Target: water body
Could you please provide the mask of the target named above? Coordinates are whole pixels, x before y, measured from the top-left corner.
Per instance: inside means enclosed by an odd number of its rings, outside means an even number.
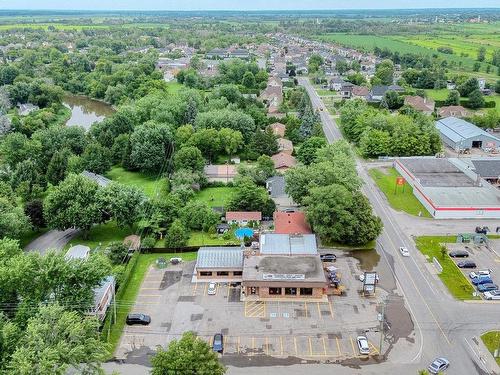
[[[81,126],[88,130],[89,130],[91,125],[95,122],[99,122],[114,113],[114,109],[109,105],[103,102],[91,99],[85,96],[69,95],[64,97],[63,104],[71,110],[71,117],[66,123],[67,126]]]

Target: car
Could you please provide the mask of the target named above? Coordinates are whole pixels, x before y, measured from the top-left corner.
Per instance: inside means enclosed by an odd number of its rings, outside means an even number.
[[[460,268],[475,268],[477,267],[475,262],[471,261],[460,261],[462,262],[458,262],[457,265]]]
[[[182,263],[182,258],[178,257],[172,257],[174,258],[170,258],[170,260],[169,260],[172,265],[178,265],[176,264]]]
[[[321,261],[326,262],[335,262],[336,260],[336,256],[337,255],[328,253],[329,254],[324,254],[320,255],[320,257]]]
[[[480,284],[477,286],[477,290],[480,292],[487,292],[491,291],[498,290],[498,285],[491,283],[483,283],[485,284]]]
[[[211,283],[210,282],[208,286],[207,293],[209,295],[215,295],[216,293],[216,284],[212,282]]]
[[[405,247],[399,247],[399,250],[402,256],[407,257],[411,256],[410,255],[408,249]]]
[[[472,284],[475,285],[477,285],[491,283],[493,282],[491,278],[488,276],[484,276],[486,277],[478,277],[472,280]]]
[[[475,232],[479,234],[487,234],[489,232],[489,228],[487,227],[479,227],[479,226],[475,228]]]
[[[490,290],[492,291],[487,291],[483,293],[484,298],[487,300],[500,300],[500,290]]]
[[[429,365],[428,370],[431,374],[437,374],[445,370],[449,367],[450,363],[447,359],[443,357],[438,357],[440,358],[437,358]]]
[[[137,324],[144,325],[149,325],[151,322],[151,317],[148,315],[139,313],[135,313],[133,314],[128,314],[126,320],[126,324],[129,325],[133,325]]]
[[[469,274],[469,276],[472,280],[473,279],[480,276],[490,276],[491,272],[491,270],[489,269],[483,269],[485,270],[471,271]]]
[[[222,354],[224,350],[223,335],[220,333],[218,333],[214,335],[213,339],[212,350],[215,352],[221,353]]]
[[[467,251],[463,250],[454,250],[449,252],[449,256],[454,258],[463,257],[469,257],[469,253]]]
[[[356,340],[360,354],[366,355],[370,354],[370,351],[367,338],[364,336],[358,336]]]

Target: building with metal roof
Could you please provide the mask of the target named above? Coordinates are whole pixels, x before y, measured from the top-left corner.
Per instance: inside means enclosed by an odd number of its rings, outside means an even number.
[[[66,260],[73,260],[78,259],[85,260],[89,257],[90,251],[90,247],[83,245],[76,245],[71,247],[70,247],[65,256]]]
[[[299,234],[295,235],[289,234],[265,233],[267,234],[261,234],[260,239],[260,254],[265,255],[317,255],[317,249],[316,238],[314,234]]]
[[[490,150],[497,149],[500,145],[500,139],[469,122],[455,117],[446,117],[435,122],[436,127],[440,133],[442,141],[447,145],[458,152],[459,151],[475,148],[479,148],[485,150]]]
[[[84,171],[80,174],[98,183],[100,185],[98,186],[104,187],[110,184],[111,182],[111,180],[101,175],[92,172],[86,171]]]
[[[239,247],[202,247],[198,250],[196,266],[195,265],[196,276],[198,280],[223,281],[241,280],[241,277],[243,269],[243,248]]]

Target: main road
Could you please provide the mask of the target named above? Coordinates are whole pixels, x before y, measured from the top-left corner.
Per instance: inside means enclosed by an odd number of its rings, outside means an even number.
[[[476,342],[481,332],[500,327],[500,305],[495,303],[466,303],[455,300],[434,286],[435,281],[427,270],[426,261],[416,248],[413,242],[401,228],[368,174],[362,160],[356,159],[358,175],[364,182],[362,190],[372,204],[374,211],[383,221],[384,229],[377,241],[376,250],[386,262],[394,275],[398,288],[405,297],[405,302],[414,322],[416,333],[416,343],[414,352],[409,357],[410,363],[419,363],[423,369],[437,356],[444,356],[451,361],[450,373],[467,375],[476,374],[494,374],[497,368],[488,353],[484,353]],[[342,139],[342,134],[307,77],[300,77],[298,82],[308,92],[313,107],[320,115],[325,135],[329,143]],[[402,257],[399,251],[400,246],[406,246],[412,255],[408,257]]]

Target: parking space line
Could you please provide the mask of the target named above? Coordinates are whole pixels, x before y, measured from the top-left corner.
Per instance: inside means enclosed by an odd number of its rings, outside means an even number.
[[[312,344],[311,337],[308,337],[309,347],[309,351],[311,357],[313,355],[312,348]]]
[[[295,355],[298,356],[297,340],[295,336],[293,337],[294,341]]]
[[[138,297],[147,297],[145,298],[154,297],[161,297],[161,295],[159,294],[139,294]]]
[[[352,348],[353,354],[355,356],[357,356],[357,354],[355,350],[354,342],[351,336],[350,339],[351,344]]]
[[[252,351],[250,352],[252,356],[255,354],[255,337],[252,337]]]
[[[159,290],[159,289],[158,287],[154,288],[150,287],[142,287],[139,289],[144,290]]]
[[[327,352],[326,345],[325,337],[322,337],[323,348],[324,350],[324,355],[327,356]]]
[[[341,352],[340,348],[339,339],[336,337],[335,339],[336,341],[338,353],[338,356],[341,356]]]
[[[333,308],[332,304],[330,300],[328,300],[329,308],[332,319],[334,318],[333,309]]]
[[[282,357],[284,352],[283,347],[283,339],[280,335],[279,340],[280,338],[280,354]]]
[[[237,353],[240,354],[240,336],[238,336],[237,339]]]
[[[227,348],[227,337],[229,336],[225,335],[223,337],[223,342],[224,348]]]
[[[304,302],[305,312],[305,316],[307,319],[308,313],[307,302]]]
[[[374,354],[373,352],[374,355],[376,355],[380,353],[378,348],[370,342],[368,342],[369,346],[370,348],[371,346],[370,354],[373,354],[371,353],[373,350]]]
[[[320,303],[318,302],[317,301],[317,306],[318,314],[320,319],[323,319],[320,307]]]
[[[204,291],[203,295],[207,295],[207,293],[208,283],[205,283]]]
[[[213,338],[211,335],[209,338],[209,346],[212,347],[213,345]]]
[[[265,354],[268,355],[269,355],[269,340],[267,336],[265,338]]]
[[[230,290],[231,290],[231,286],[229,285],[228,284],[227,293],[227,298],[229,298]]]

